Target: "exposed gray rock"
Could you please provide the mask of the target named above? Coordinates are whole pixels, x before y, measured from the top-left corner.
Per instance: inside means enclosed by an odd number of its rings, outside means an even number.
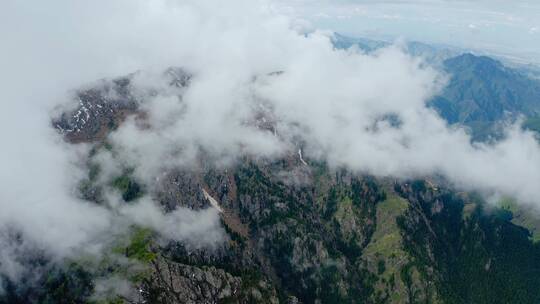
[[[232,303],[278,303],[275,293],[270,284],[262,280],[252,280],[239,276],[234,276],[222,269],[217,268],[213,266],[203,266],[199,267],[173,262],[160,258],[154,264],[154,269],[151,278],[148,280],[144,289],[149,291],[146,295],[148,302],[168,304],[177,303],[195,304],[202,303],[221,303],[225,302]]]
[[[203,186],[197,173],[193,171],[184,171],[176,169],[167,173],[160,178],[156,195],[158,201],[164,206],[165,210],[170,211],[175,209],[178,207],[187,207],[196,210],[204,209],[210,207],[208,200],[203,196]]]

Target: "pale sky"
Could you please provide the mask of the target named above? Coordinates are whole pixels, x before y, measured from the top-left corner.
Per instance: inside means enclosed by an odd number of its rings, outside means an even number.
[[[488,51],[499,55],[514,56],[521,62],[533,62],[540,63],[540,1],[520,0],[507,1],[491,0],[461,1],[439,0],[392,0],[384,1],[362,0],[318,0],[277,1],[277,7],[281,12],[308,20],[315,28],[332,30],[346,35],[388,39],[403,38],[410,40],[439,43],[472,49]]]

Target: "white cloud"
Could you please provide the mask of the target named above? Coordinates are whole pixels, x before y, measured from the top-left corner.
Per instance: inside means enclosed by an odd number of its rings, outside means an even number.
[[[328,160],[330,164],[379,175],[413,176],[441,173],[461,187],[515,195],[523,201],[536,201],[539,193],[536,183],[540,180],[540,149],[531,135],[513,128],[506,140],[494,145],[472,145],[463,130],[448,128],[436,114],[425,107],[425,101],[440,88],[442,80],[437,73],[392,47],[369,56],[354,50],[334,50],[326,32],[296,33],[298,23],[275,14],[265,2],[241,0],[223,3],[211,1],[101,1],[83,2],[61,1],[39,4],[8,0],[0,3],[0,17],[5,25],[0,30],[4,47],[0,51],[0,82],[5,86],[0,92],[0,130],[3,141],[0,157],[2,190],[0,194],[0,228],[19,230],[25,239],[55,256],[62,257],[95,243],[98,250],[105,230],[116,229],[119,221],[135,222],[151,226],[169,237],[184,240],[202,240],[203,245],[213,243],[222,237],[214,210],[197,213],[185,210],[165,216],[145,198],[135,207],[117,208],[122,217],[114,217],[107,209],[76,199],[74,190],[82,174],[79,163],[88,147],[63,144],[50,127],[48,110],[65,99],[65,92],[100,77],[122,75],[139,69],[156,71],[169,66],[182,66],[194,74],[192,84],[180,101],[166,92],[148,100],[142,106],[149,114],[150,129],[141,129],[130,119],[111,136],[121,159],[136,165],[136,175],[148,184],[167,166],[186,164],[193,159],[200,146],[224,164],[241,155],[277,157],[289,151],[296,154],[294,143],[300,135],[306,142],[304,156]],[[260,112],[276,122],[277,133],[254,126]],[[390,114],[398,116],[401,122],[397,129],[382,118]],[[154,84],[150,71],[148,78],[137,78],[138,85]],[[109,164],[112,157],[104,152],[97,160]],[[5,262],[0,271],[7,272],[17,268]],[[13,251],[1,250],[0,256],[11,257]],[[18,28],[18,35],[13,35],[12,28]],[[284,71],[279,75],[269,73]]]
[[[45,254],[60,258],[68,256],[82,249],[90,250],[95,240],[96,246],[92,251],[99,249],[101,241],[117,220],[106,208],[82,201],[76,197],[77,183],[83,175],[80,161],[88,149],[83,146],[71,146],[63,142],[50,126],[50,112],[54,105],[65,101],[70,90],[105,76],[125,75],[138,69],[162,68],[178,62],[192,62],[183,56],[182,50],[192,43],[198,43],[209,52],[213,42],[200,35],[205,25],[201,15],[205,10],[214,10],[214,4],[192,4],[185,8],[167,1],[100,1],[86,2],[56,1],[52,3],[29,3],[7,0],[0,3],[0,17],[3,21],[0,34],[3,38],[0,54],[0,81],[3,85],[0,94],[0,133],[3,141],[0,151],[0,182],[3,186],[0,192],[0,230],[14,230],[25,240],[26,248],[43,249]],[[1,254],[0,273],[12,273],[20,264],[21,255],[12,255],[11,236],[0,239]],[[224,19],[232,11],[223,5],[215,8]],[[208,23],[206,31],[214,31]]]

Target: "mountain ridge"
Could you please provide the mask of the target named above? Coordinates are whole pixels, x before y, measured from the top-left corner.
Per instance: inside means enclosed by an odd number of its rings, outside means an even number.
[[[128,166],[118,175],[101,184],[103,168],[87,166],[88,175],[79,188],[81,198],[93,204],[103,204],[103,195],[110,190],[119,191],[122,205],[137,204],[142,197],[149,196],[167,213],[182,208],[218,211],[224,238],[215,248],[196,248],[186,242],[159,242],[159,233],[147,227],[136,227],[116,241],[106,254],[94,261],[71,260],[62,265],[54,265],[38,279],[38,284],[18,285],[8,279],[1,280],[8,294],[0,298],[0,303],[54,303],[71,302],[108,303],[191,303],[208,302],[231,303],[504,303],[512,302],[533,303],[540,301],[540,277],[529,274],[540,268],[540,244],[533,242],[530,231],[512,222],[512,212],[505,208],[486,209],[487,203],[473,193],[460,193],[442,181],[434,179],[404,180],[377,177],[336,168],[305,156],[295,148],[279,159],[242,157],[225,167],[215,166],[202,154],[194,167],[166,168],[157,188],[149,192],[139,182]],[[107,90],[89,90],[95,94],[78,94],[79,107],[52,121],[53,126],[70,126],[58,129],[69,143],[87,142],[95,145],[88,157],[88,164],[101,151],[115,151],[107,136],[129,117],[137,117],[144,121],[136,102],[123,119],[115,119],[122,110],[116,110],[130,94],[109,94]],[[111,275],[128,283],[130,292],[119,295],[114,288],[102,288],[99,282],[109,282]],[[115,104],[109,111],[89,111],[104,102]],[[89,110],[84,123],[76,118],[82,106]],[[179,86],[169,83],[177,94],[190,83],[185,81]],[[123,78],[122,88],[130,88],[130,78]],[[95,299],[98,288],[102,293]]]

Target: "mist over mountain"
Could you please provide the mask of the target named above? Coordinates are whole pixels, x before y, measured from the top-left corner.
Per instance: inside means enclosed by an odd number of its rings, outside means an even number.
[[[451,123],[459,123],[471,127],[476,137],[484,137],[494,130],[496,123],[508,119],[521,115],[527,118],[537,118],[540,110],[540,81],[532,79],[515,70],[506,67],[496,60],[483,56],[477,57],[470,54],[465,54],[458,57],[450,58],[444,62],[445,71],[452,75],[449,83],[440,96],[436,97],[433,101],[433,106],[437,108],[443,117]]]
[[[75,4],[68,1],[36,7],[8,1],[1,15],[9,26],[20,25],[21,35],[6,37],[7,56],[1,56],[3,89],[0,125],[5,143],[0,155],[3,167],[0,209],[0,303],[539,303],[540,263],[540,143],[535,132],[540,108],[540,85],[533,73],[486,56],[477,56],[456,48],[401,40],[391,43],[314,30],[301,21],[279,13],[270,2],[239,1],[223,4],[207,1],[128,1]],[[54,18],[60,12],[70,17],[60,23]]]
[[[540,105],[540,82],[535,76],[535,67],[514,66],[509,63],[505,65],[498,59],[483,55],[475,55],[465,50],[443,46],[433,46],[426,43],[414,42],[404,42],[402,48],[407,53],[421,58],[430,64],[435,66],[447,75],[448,81],[443,90],[429,102],[448,123],[461,125],[469,128],[474,140],[486,140],[490,138],[503,136],[504,123],[511,123],[524,118],[523,127],[533,130],[538,130],[538,120]],[[353,38],[335,34],[333,42],[337,48],[348,48],[355,46],[367,52],[372,52],[392,44],[388,42],[362,38]]]

